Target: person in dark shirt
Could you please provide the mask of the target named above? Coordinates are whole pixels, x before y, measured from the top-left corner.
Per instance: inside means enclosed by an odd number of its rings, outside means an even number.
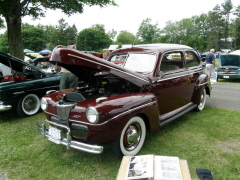
[[[208,54],[207,53],[206,60],[206,72],[209,78],[211,78],[211,74],[215,72],[215,56],[214,54],[215,50],[213,49],[212,48]]]

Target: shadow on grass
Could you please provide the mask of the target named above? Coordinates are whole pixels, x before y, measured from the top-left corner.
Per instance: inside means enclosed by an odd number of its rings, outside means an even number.
[[[23,117],[21,117],[15,112],[17,111],[11,110],[7,111],[0,112],[0,122],[1,122],[5,123],[3,122],[15,121],[23,119]]]

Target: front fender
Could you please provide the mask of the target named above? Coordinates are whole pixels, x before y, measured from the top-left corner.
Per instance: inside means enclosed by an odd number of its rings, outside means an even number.
[[[98,125],[89,126],[89,128],[93,134],[91,134],[91,138],[89,140],[97,142],[102,142],[113,141],[120,137],[123,129],[127,123],[132,117],[137,116],[141,116],[144,120],[147,127],[152,131],[156,131],[159,127],[159,120],[158,107],[157,103],[156,98],[153,94],[149,93],[130,93],[132,94],[117,95],[113,96],[109,96],[108,99],[98,104],[96,103],[94,107],[96,108],[99,114],[99,118],[100,120]],[[96,136],[95,132],[98,132],[98,135]]]

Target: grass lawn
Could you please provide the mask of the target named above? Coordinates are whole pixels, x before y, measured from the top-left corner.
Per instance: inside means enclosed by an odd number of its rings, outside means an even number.
[[[0,121],[1,136],[0,137],[0,169],[7,179],[22,180],[34,179],[39,180],[53,179],[56,180],[92,180],[96,179],[111,180],[115,179],[117,175],[121,160],[114,156],[110,149],[108,144],[103,153],[99,155],[91,154],[72,149],[66,151],[66,147],[52,143],[45,138],[43,139],[40,133],[37,132],[35,125],[37,122],[41,124],[45,118],[43,112],[32,117],[24,118],[18,117],[15,112],[8,112],[1,112]],[[239,122],[240,112],[236,111],[226,110],[213,107],[207,107],[201,112],[196,112],[192,111],[173,122],[163,127],[157,133],[147,133],[146,141],[142,149],[138,155],[152,154],[156,155],[177,156],[188,161],[189,168],[193,180],[198,179],[195,172],[196,168],[208,169],[212,171],[216,180],[240,180],[240,165],[239,161],[240,153],[240,127]]]

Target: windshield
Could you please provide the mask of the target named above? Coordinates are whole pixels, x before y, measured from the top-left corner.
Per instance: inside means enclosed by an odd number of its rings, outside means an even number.
[[[144,73],[152,72],[156,61],[156,55],[152,54],[129,54],[129,55],[126,60],[124,67],[133,71],[140,72],[146,72]]]

